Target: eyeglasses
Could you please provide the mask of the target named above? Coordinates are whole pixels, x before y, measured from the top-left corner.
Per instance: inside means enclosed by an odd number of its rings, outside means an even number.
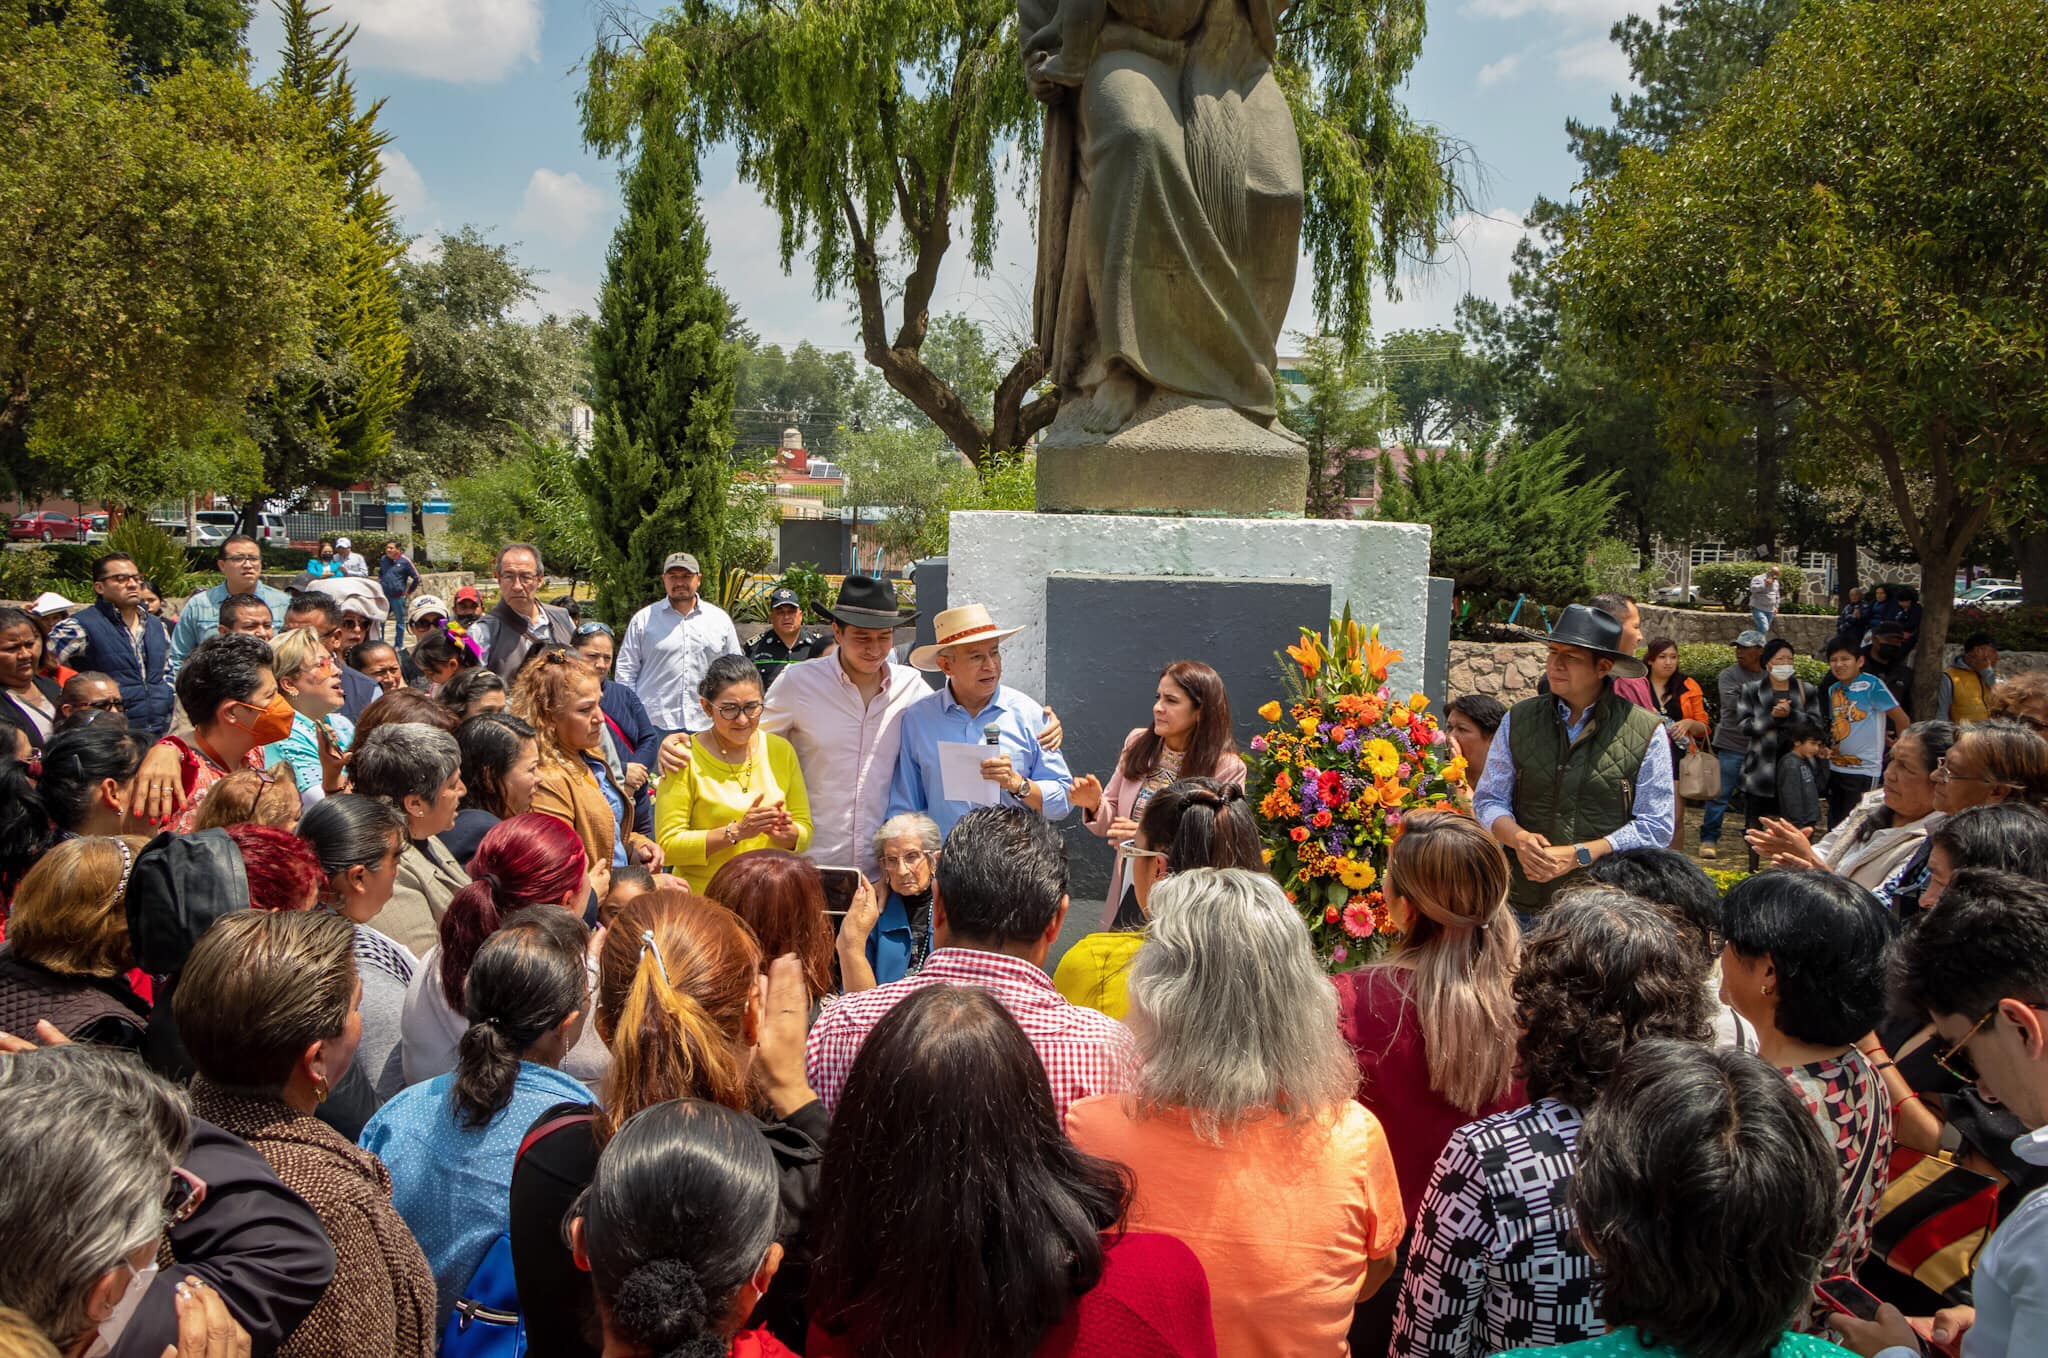
[[[753,718],[759,716],[764,709],[765,704],[759,700],[747,703],[724,703],[715,705],[713,711],[719,716],[728,721]]]
[[[125,712],[125,701],[118,697],[112,697],[77,705],[81,708],[107,712]]]
[[[1959,1040],[1934,1056],[1935,1063],[1945,1072],[1965,1085],[1975,1085],[1980,1078],[1973,1061],[1966,1049],[1967,1045],[1998,1013],[2003,998],[1993,1004]],[[2037,1011],[2048,1012],[2048,1007],[2030,1003],[2026,1006]]]
[[[162,1202],[166,1227],[175,1227],[190,1219],[205,1201],[207,1190],[205,1182],[185,1169],[174,1167]]]
[[[1994,780],[1978,775],[1972,775],[1956,772],[1950,764],[1948,756],[1942,756],[1930,777],[1937,782],[1973,782],[1983,784],[1989,787],[2011,787],[2015,785],[1999,780]]]
[[[1116,847],[1116,855],[1118,859],[1127,862],[1145,858],[1154,858],[1164,861],[1169,857],[1165,852],[1138,847],[1136,839],[1120,842]]]
[[[261,565],[261,555],[250,555],[238,554],[224,556],[219,559],[226,563],[240,565]]]
[[[142,577],[137,573],[130,573],[114,574],[110,573],[99,577],[97,583],[141,583]]]
[[[883,870],[892,872],[909,871],[928,862],[930,856],[921,851],[883,857],[877,861]]]
[[[505,570],[499,572],[498,579],[503,583],[528,584],[535,583],[541,578],[537,573]]]

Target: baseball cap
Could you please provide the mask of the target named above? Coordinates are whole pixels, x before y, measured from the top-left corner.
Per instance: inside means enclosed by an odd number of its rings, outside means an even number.
[[[436,615],[446,618],[449,612],[447,605],[438,596],[430,594],[421,594],[414,597],[410,605],[410,618],[417,620],[427,615]]]
[[[702,574],[697,558],[693,554],[686,552],[673,552],[666,557],[662,568],[664,572],[676,569],[683,569],[695,574]]]
[[[30,611],[37,616],[48,616],[69,611],[79,606],[63,596],[52,591],[44,591],[31,604]]]
[[[1763,633],[1754,629],[1746,629],[1739,634],[1734,643],[1737,648],[1761,648],[1767,645],[1768,639]]]
[[[481,603],[479,591],[473,586],[464,585],[455,592],[454,600],[458,602],[465,601]]]
[[[346,537],[337,538],[335,544],[337,549],[349,549],[353,546],[350,539]]]
[[[779,587],[770,594],[768,604],[770,609],[786,606],[801,607],[800,599],[794,590],[787,587]]]

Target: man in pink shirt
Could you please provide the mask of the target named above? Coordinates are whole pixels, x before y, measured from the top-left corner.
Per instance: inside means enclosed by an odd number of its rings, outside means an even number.
[[[1102,1013],[1070,1004],[1053,986],[1043,964],[1069,909],[1067,859],[1059,831],[1035,813],[1012,807],[979,807],[957,822],[938,858],[932,910],[935,948],[919,971],[899,981],[845,996],[825,1010],[809,1034],[805,1061],[811,1085],[828,1110],[835,1107],[863,1042],[887,1013],[910,994],[935,984],[985,988],[1018,1022],[1044,1064],[1060,1118],[1077,1099],[1122,1090],[1131,1074],[1134,1046],[1128,1029]]]
[[[813,834],[808,856],[823,866],[856,866],[871,878],[877,871],[872,840],[883,821],[900,742],[900,716],[905,709],[932,692],[919,671],[891,660],[896,630],[914,624],[917,615],[900,615],[893,585],[869,576],[847,575],[830,615],[835,645],[831,654],[789,665],[767,693],[760,728],[788,739],[796,750],[811,799]]]

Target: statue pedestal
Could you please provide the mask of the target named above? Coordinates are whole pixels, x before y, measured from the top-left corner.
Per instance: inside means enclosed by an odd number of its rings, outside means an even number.
[[[1037,447],[1037,509],[1043,513],[1123,514],[1265,519],[1303,517],[1307,491],[1308,461],[1301,442],[1282,427],[1262,428],[1223,403],[1156,394],[1126,426],[1107,436],[1087,432],[1069,408],[1049,428]]]
[[[1062,718],[1069,767],[1108,780],[1131,728],[1149,723],[1157,675],[1174,659],[1194,659],[1213,666],[1224,679],[1240,747],[1260,728],[1255,709],[1284,695],[1276,653],[1299,640],[1301,627],[1322,630],[1349,605],[1355,620],[1380,626],[1382,642],[1405,653],[1389,681],[1402,696],[1422,687],[1429,634],[1429,527],[1422,525],[1360,521],[971,512],[952,515],[945,604],[982,603],[1001,627],[1024,629],[1003,642],[1005,684],[1050,703]],[[1070,942],[1100,925],[1111,851],[1073,816],[1066,824],[1074,905],[1049,967]],[[920,597],[921,612],[936,605]]]

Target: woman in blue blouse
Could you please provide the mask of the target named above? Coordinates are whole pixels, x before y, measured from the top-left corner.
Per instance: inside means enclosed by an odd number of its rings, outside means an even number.
[[[379,1109],[364,1130],[361,1145],[379,1156],[390,1170],[393,1200],[435,1271],[439,1325],[467,1294],[479,1266],[509,1229],[510,1183],[520,1141],[542,1112],[560,1102],[588,1103],[591,1090],[557,1068],[581,1031],[589,990],[585,961],[587,933],[574,913],[551,905],[518,911],[487,940],[471,962],[466,989],[467,1028],[454,1072],[405,1089]]]

